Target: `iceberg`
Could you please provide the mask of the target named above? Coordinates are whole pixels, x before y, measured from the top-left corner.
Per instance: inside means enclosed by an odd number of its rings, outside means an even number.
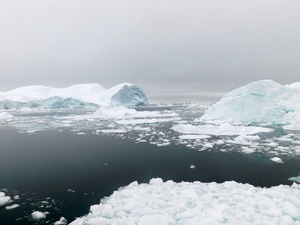
[[[288,85],[282,85],[270,80],[260,80],[236,89],[229,93],[223,96],[221,100],[206,110],[204,114],[200,119],[200,121],[228,121],[240,123],[252,124],[283,125],[287,129],[300,129],[300,82],[295,83]]]
[[[113,92],[114,94],[112,95],[110,104],[113,105],[119,105],[132,107],[133,106],[144,106],[149,104],[147,97],[141,89],[134,85],[127,84],[123,84],[115,87]],[[118,91],[114,90],[118,88]]]
[[[170,181],[163,182],[159,177],[155,179],[151,179],[149,184],[140,184],[134,182],[125,187],[121,188],[110,196],[101,200],[100,204],[91,206],[89,214],[74,221],[69,225],[83,225],[101,224],[105,225],[114,224],[135,224],[139,225],[154,224],[160,225],[191,224],[246,224],[300,224],[300,184],[293,184],[292,186],[284,185],[268,188],[255,187],[251,185],[238,183],[234,181],[228,181],[218,184],[219,183],[183,182],[177,183]]]
[[[38,85],[22,87],[6,92],[0,92],[0,110],[10,109],[35,108],[50,109],[70,108],[101,106],[125,106],[127,107],[144,106],[149,104],[147,97],[143,91],[135,85],[127,83],[123,83],[115,86],[109,89],[106,89],[98,84],[79,84],[64,88],[54,88],[46,86]]]

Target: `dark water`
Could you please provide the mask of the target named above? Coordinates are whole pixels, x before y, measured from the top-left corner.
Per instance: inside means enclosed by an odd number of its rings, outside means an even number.
[[[234,152],[229,153],[215,152],[199,152],[183,146],[174,145],[159,147],[145,143],[136,144],[131,141],[125,140],[117,136],[105,136],[93,135],[86,131],[87,135],[77,135],[67,130],[60,132],[55,130],[49,131],[43,131],[32,135],[21,134],[12,129],[1,129],[0,134],[0,189],[10,196],[19,195],[20,199],[13,202],[22,205],[14,210],[6,210],[0,207],[0,224],[6,225],[15,224],[51,224],[63,216],[70,222],[77,217],[88,213],[90,205],[99,203],[101,198],[111,195],[113,191],[134,181],[147,182],[152,178],[160,177],[164,180],[184,181],[221,182],[232,180],[257,186],[266,187],[282,184],[292,184],[286,178],[298,175],[300,168],[299,158],[282,158],[286,163],[278,164],[270,161],[269,157],[257,154],[247,155]],[[49,212],[46,219],[41,221],[30,221],[29,215],[36,210]],[[190,165],[195,165],[196,169],[190,169]]]

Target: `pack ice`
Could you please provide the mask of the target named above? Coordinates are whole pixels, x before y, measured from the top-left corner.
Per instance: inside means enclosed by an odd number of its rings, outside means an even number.
[[[201,118],[202,121],[214,121],[219,120],[223,121],[225,120],[239,123],[273,125],[283,125],[285,129],[300,129],[300,82],[289,84],[291,85],[282,85],[270,80],[260,80],[236,89],[229,93],[223,96],[221,100],[208,109]]]
[[[10,109],[33,108],[55,109],[64,108],[71,108],[102,105],[100,106],[109,106],[109,105],[130,107],[148,105],[148,100],[145,94],[141,89],[134,85],[129,83],[125,83],[117,85],[109,89],[106,89],[99,84],[94,83],[92,84],[79,84],[64,88],[55,88],[46,86],[38,85],[22,87],[6,92],[0,92],[0,109]]]
[[[269,188],[263,188],[257,187],[247,184],[241,184],[233,181],[229,181],[219,184],[215,183],[187,182],[176,183],[172,181],[163,182],[161,178],[151,179],[150,184],[139,184],[135,181],[129,185],[114,192],[110,197],[102,199],[100,204],[91,206],[89,214],[72,222],[70,225],[109,225],[113,224],[120,225],[126,224],[145,225],[190,225],[203,224],[208,225],[229,224],[233,225],[238,224],[300,224],[300,185],[296,184],[289,186],[282,185]]]

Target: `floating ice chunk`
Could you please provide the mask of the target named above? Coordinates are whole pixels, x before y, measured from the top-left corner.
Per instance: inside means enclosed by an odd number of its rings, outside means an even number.
[[[54,225],[66,225],[67,224],[67,220],[63,217],[61,217],[60,220],[55,222]]]
[[[293,177],[288,178],[288,180],[295,182],[300,183],[300,173],[299,176]]]
[[[196,168],[193,164],[192,166],[191,164],[190,169],[195,169]]]
[[[207,149],[209,148],[213,148],[214,144],[212,143],[208,143],[208,142],[204,144],[203,147]]]
[[[14,198],[15,200],[19,200],[20,199],[19,195],[15,195]]]
[[[32,213],[31,216],[33,220],[38,220],[47,218],[46,217],[46,213],[40,212],[41,211],[36,211]]]
[[[300,185],[294,183],[292,186],[284,185],[268,188],[255,187],[248,184],[242,184],[232,181],[228,181],[220,184],[195,182],[191,183],[186,182],[176,183],[172,181],[163,182],[161,179],[152,179],[149,184],[140,184],[134,182],[127,186],[116,191],[109,197],[102,199],[100,204],[92,206],[89,214],[72,222],[71,225],[118,224],[141,224],[146,225],[151,224],[175,224],[212,224],[216,225],[221,224],[243,224],[247,225],[254,224],[300,224],[299,218],[300,210]]]
[[[246,145],[258,145],[258,143],[256,142],[252,142],[260,139],[259,138],[257,135],[258,139],[257,140],[256,136],[240,135],[237,137],[233,139],[235,140],[227,140],[227,143],[235,144]]]
[[[249,134],[266,133],[271,132],[274,130],[270,128],[261,127],[249,126],[235,126],[228,123],[224,123],[218,126],[209,124],[194,126],[196,125],[186,124],[182,124],[174,125],[171,129],[180,133],[189,134],[199,134],[218,135],[222,135],[220,136],[229,135],[245,135]]]
[[[5,205],[11,201],[11,198],[9,196],[5,196],[5,193],[4,192],[0,192],[0,206],[4,206]]]
[[[271,160],[277,163],[285,163],[278,157],[274,157],[269,160]]]
[[[20,206],[19,204],[14,204],[10,206],[6,206],[5,209],[7,210],[11,210],[16,208]]]

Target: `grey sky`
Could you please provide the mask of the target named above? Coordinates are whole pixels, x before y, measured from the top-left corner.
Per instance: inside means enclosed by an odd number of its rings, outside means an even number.
[[[192,101],[206,99],[218,99],[222,94],[240,86],[259,79],[271,79],[283,84],[300,81],[298,74],[300,70],[300,31],[299,0],[225,0],[117,0],[80,0],[35,0],[6,0],[0,2],[0,90],[4,91],[26,85],[40,84],[58,87],[64,87],[78,83],[88,83],[97,82],[107,88],[123,82],[131,82],[141,87],[152,101]]]

